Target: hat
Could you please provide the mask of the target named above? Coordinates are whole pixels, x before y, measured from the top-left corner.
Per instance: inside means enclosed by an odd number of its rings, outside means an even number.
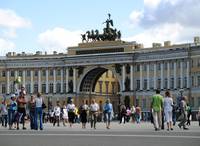
[[[15,94],[11,94],[11,98],[16,96],[15,95]]]

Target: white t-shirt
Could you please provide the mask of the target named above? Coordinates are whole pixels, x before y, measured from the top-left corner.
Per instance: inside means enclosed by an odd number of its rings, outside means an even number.
[[[38,98],[38,96],[35,100],[36,104],[36,107],[42,107],[43,100],[42,97]]]
[[[172,111],[173,99],[170,97],[165,97],[164,100],[164,111],[169,112],[167,111]]]
[[[68,119],[68,112],[66,108],[64,108],[63,111],[63,119]]]
[[[60,116],[61,110],[59,106],[55,106],[54,108],[54,112],[55,116]]]
[[[67,110],[71,112],[74,112],[75,110],[75,105],[73,104],[68,104],[67,106]]]
[[[99,105],[96,103],[92,104],[90,106],[90,111],[94,111],[92,112],[97,111],[99,110]]]

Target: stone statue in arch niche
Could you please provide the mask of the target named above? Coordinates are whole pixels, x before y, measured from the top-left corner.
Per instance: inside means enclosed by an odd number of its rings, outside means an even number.
[[[126,76],[125,83],[125,91],[130,91],[130,79],[127,77]]]
[[[71,79],[68,84],[69,88],[69,93],[72,93],[73,91],[73,81]]]

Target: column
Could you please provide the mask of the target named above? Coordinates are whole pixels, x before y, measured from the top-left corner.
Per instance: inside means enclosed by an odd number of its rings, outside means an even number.
[[[66,68],[66,93],[70,92],[69,91],[68,85],[69,79],[69,70],[70,69]]]
[[[177,65],[176,66],[176,61],[175,59],[174,66],[174,89],[178,88],[177,87],[177,80],[176,73],[177,75],[176,71]]]
[[[54,67],[53,72],[53,93],[56,93],[56,69]]]
[[[61,71],[61,93],[63,93],[63,69],[59,70]]]
[[[46,70],[46,83],[45,81],[46,87],[46,94],[50,93],[49,92],[49,78],[48,80],[49,75],[48,68]]]
[[[163,84],[164,80],[163,73],[164,68],[163,67],[163,61],[161,64],[161,87],[159,88],[163,89]]]
[[[125,91],[125,65],[123,65],[122,68],[122,91]]]
[[[150,84],[149,71],[149,64],[147,64],[147,90],[150,90]]]
[[[180,84],[181,84],[180,88],[183,88],[183,61],[181,61],[180,64],[180,80],[181,78]]]
[[[167,66],[167,80],[168,78],[167,83],[167,88],[170,89],[170,63],[168,61]]]
[[[74,66],[73,71],[73,91],[75,94],[76,90],[76,68]]]
[[[157,86],[156,82],[157,83],[156,70],[157,72],[156,67],[156,62],[154,65],[154,89],[157,89],[156,84]]]
[[[34,84],[33,79],[33,70],[30,71],[31,77],[31,82],[30,89],[30,93],[33,93],[33,88]]]
[[[18,77],[17,72],[15,69],[14,76],[15,76],[14,79],[15,81]],[[18,92],[16,90],[18,90],[18,84],[15,84],[15,88],[15,92]]]
[[[26,86],[26,79],[25,81],[26,70],[23,70],[22,74],[22,78],[23,82],[22,84],[25,88]]]
[[[39,68],[38,73],[38,92],[41,93],[41,70]]]
[[[187,74],[186,72],[187,80],[187,88],[190,88],[190,75],[189,77],[190,73],[189,75],[190,69],[190,65],[189,67],[190,63],[189,65],[189,60],[187,60]]]
[[[135,90],[134,89],[133,85],[134,86],[133,73],[133,64],[131,64],[130,67],[130,83],[131,81],[130,86],[131,91]]]
[[[10,94],[10,72],[11,71],[7,70],[6,74],[6,78],[7,92],[5,93]]]
[[[142,64],[140,64],[140,90],[143,90],[143,83],[142,70]]]

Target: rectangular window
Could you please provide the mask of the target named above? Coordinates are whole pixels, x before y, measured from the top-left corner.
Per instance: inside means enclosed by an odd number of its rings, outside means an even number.
[[[144,79],[144,90],[147,90],[147,79]]]
[[[46,70],[42,70],[42,76],[46,76]]]
[[[157,82],[157,89],[160,89],[161,87],[161,79],[158,79]]]
[[[2,94],[5,94],[6,92],[6,85],[4,84],[2,84]]]
[[[157,65],[157,70],[161,70],[161,64],[159,62]]]
[[[29,93],[30,93],[30,84],[26,84],[26,92]]]
[[[50,76],[53,76],[53,70],[50,70]]]
[[[14,71],[11,71],[11,77],[14,77],[14,73],[15,75]]]
[[[2,77],[6,77],[6,72],[4,71],[2,71]]]
[[[197,86],[200,86],[200,76],[198,76],[197,79]]]
[[[50,83],[49,86],[49,92],[52,93],[53,93],[53,83]]]
[[[164,70],[167,70],[167,62],[165,62],[164,65]]]
[[[143,67],[144,68],[143,71],[147,71],[147,65],[145,63]]]
[[[99,91],[101,95],[102,93],[102,81],[99,81]]]
[[[23,77],[22,76],[22,71],[19,71],[19,76]]]
[[[140,67],[139,63],[136,67],[136,71],[139,72],[140,71]]]
[[[164,88],[167,89],[168,80],[169,79],[165,78]]]
[[[194,83],[194,76],[192,76],[191,79],[191,86],[194,87],[195,86]]]
[[[184,77],[184,88],[188,87],[187,86],[187,77]]]
[[[38,84],[34,84],[34,93],[37,93],[38,91]]]
[[[146,109],[146,98],[145,98],[143,99],[142,100],[142,109]]]
[[[177,87],[180,88],[181,80],[180,76],[178,79],[178,83]]]
[[[39,76],[38,75],[38,73],[37,69],[34,73],[35,77]]]
[[[171,84],[170,88],[173,89],[174,87],[174,78],[171,78]]]
[[[136,83],[136,90],[139,90],[140,88],[140,80],[137,80]]]
[[[59,70],[61,69],[57,70],[57,76],[60,76],[61,74],[61,70]]]
[[[30,77],[30,73],[31,75],[30,70],[27,70],[26,72],[26,76],[29,77]]]
[[[46,84],[42,84],[42,93],[46,93]]]
[[[59,93],[61,92],[61,85],[62,84],[58,83],[56,85],[56,92]]]

